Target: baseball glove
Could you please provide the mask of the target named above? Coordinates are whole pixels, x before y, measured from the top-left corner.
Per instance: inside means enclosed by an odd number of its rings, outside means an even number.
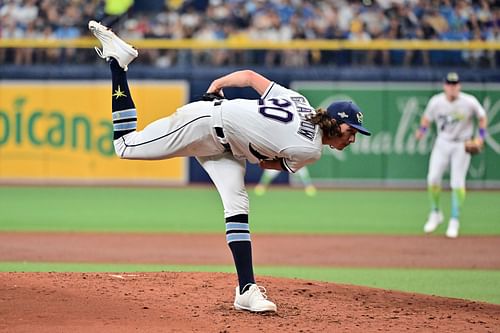
[[[473,155],[477,154],[481,152],[483,148],[483,144],[482,143],[475,140],[469,140],[465,142],[465,151],[470,154]]]
[[[224,96],[220,95],[222,94],[212,92],[210,93],[206,92],[208,93],[204,93],[201,98],[202,101],[212,101],[217,100],[224,99]]]

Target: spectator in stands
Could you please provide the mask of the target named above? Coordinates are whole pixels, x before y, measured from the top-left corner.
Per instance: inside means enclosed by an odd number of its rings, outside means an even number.
[[[80,30],[75,27],[75,23],[70,16],[65,15],[60,18],[59,25],[54,32],[54,36],[58,39],[74,39],[80,37]],[[76,53],[76,48],[64,48],[60,49],[59,55],[62,61],[67,60],[69,61],[74,60]]]
[[[39,58],[41,63],[56,64],[59,60],[59,56],[60,50],[58,49],[49,48],[47,49],[41,49],[37,51],[38,57]],[[54,34],[53,28],[49,25],[47,25],[39,35],[38,39],[51,40],[52,40],[56,38]]]
[[[287,49],[282,51],[282,58],[281,65],[288,67],[304,67],[309,64],[308,57],[308,50],[295,50]],[[289,19],[289,29],[282,31],[288,41],[296,39],[306,39],[306,33],[298,15],[292,15]]]
[[[379,38],[399,39],[498,40],[500,23],[499,4],[493,0],[384,0],[370,1],[348,0],[241,0],[167,1],[159,4],[160,0],[136,3],[132,0],[99,0],[77,1],[39,0],[0,0],[0,29],[2,38],[23,38],[52,35],[45,28],[50,27],[57,38],[73,38],[81,35],[88,19],[100,14],[107,25],[114,23],[113,29],[123,35],[136,34],[140,38],[164,38],[179,39],[192,38],[269,40],[277,42],[299,39],[345,39],[367,41]],[[142,53],[141,62],[166,66],[191,66],[194,60],[201,65],[256,65],[261,64],[298,67],[310,64],[396,64],[415,65],[441,64],[447,53],[439,51],[423,52],[404,51],[403,61],[400,52],[376,52],[354,51],[352,60],[347,56],[350,51],[312,51],[286,50],[230,51],[202,52],[203,56],[192,59],[192,52],[188,50],[153,50]],[[30,50],[21,51],[0,49],[0,60],[4,63],[27,63],[29,57],[36,63],[53,57],[54,50],[48,50],[45,55],[37,50],[29,56]],[[477,64],[478,59],[494,59],[494,53],[489,51],[480,56],[481,50],[474,55],[456,50],[461,65]],[[161,8],[165,10],[147,11],[147,8]],[[69,51],[70,58],[74,60],[74,51]],[[133,16],[127,15],[134,9]]]
[[[371,37],[366,30],[364,24],[361,20],[357,19],[353,19],[351,22],[351,26],[349,36],[348,34],[348,39],[352,41],[370,41]],[[356,65],[357,64],[362,64],[366,63],[366,51],[354,50],[351,52],[352,56],[352,63]]]
[[[15,65],[31,65],[33,62],[34,48],[17,48],[15,54]],[[23,38],[32,39],[37,39],[37,34],[34,27],[34,21],[30,21],[23,30]]]
[[[427,33],[429,38],[430,37],[433,39],[438,39],[440,35],[448,31],[449,28],[447,20],[442,16],[437,8],[432,8],[432,7],[427,10],[422,18],[422,24],[423,24],[430,29]]]
[[[10,39],[23,38],[24,34],[22,30],[18,26],[17,28],[16,22],[12,16],[7,16],[8,14],[5,15],[1,22],[2,27],[1,32],[1,39]],[[11,59],[18,59],[17,54],[20,49],[3,49],[2,47],[0,54],[0,60],[2,60],[2,63],[7,62]]]

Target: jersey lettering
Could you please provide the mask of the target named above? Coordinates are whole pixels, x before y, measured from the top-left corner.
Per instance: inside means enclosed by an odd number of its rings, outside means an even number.
[[[282,98],[270,98],[272,99],[265,100],[259,99],[259,113],[266,117],[285,123],[290,123],[293,119],[293,113],[286,109],[293,105],[289,100]],[[271,105],[267,105],[266,102],[271,102]]]
[[[308,107],[297,106],[297,110],[300,115],[305,114],[310,114],[312,111],[312,109]]]
[[[294,115],[289,108],[295,106],[301,120],[297,133],[299,135],[310,141],[314,141],[316,130],[316,125],[307,120],[306,116],[312,113],[313,109],[308,105],[306,100],[304,97],[296,96],[290,98],[292,99],[294,106],[290,100],[282,98],[271,98],[267,100],[259,99],[259,113],[266,117],[285,123],[290,123],[293,119]]]
[[[313,113],[313,109],[308,105],[306,100],[302,97],[292,97],[292,101],[296,104],[296,108],[301,119],[301,120],[297,134],[305,138],[310,141],[314,141],[316,130],[316,125],[310,122],[306,117]]]
[[[310,141],[313,141],[315,136],[315,125],[309,121],[303,120],[300,124],[299,129],[297,133],[298,134],[304,137]]]
[[[292,96],[291,99],[297,106],[299,104],[306,105],[308,104],[306,99],[304,97],[300,96]]]
[[[459,122],[463,120],[464,118],[463,116],[457,113],[452,113],[454,114],[446,115],[439,115],[437,120],[438,126],[439,126],[441,131],[444,131],[455,125]]]

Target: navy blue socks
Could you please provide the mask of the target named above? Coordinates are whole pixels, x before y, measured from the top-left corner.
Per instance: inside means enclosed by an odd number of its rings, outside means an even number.
[[[110,65],[112,76],[112,115],[114,134],[113,140],[115,140],[130,132],[136,131],[137,126],[137,115],[134,103],[130,93],[127,81],[126,73],[119,65],[115,59],[111,58]]]
[[[248,222],[248,214],[240,214],[226,218],[226,239],[232,253],[238,277],[240,292],[240,294],[244,292],[249,288],[248,284],[254,284],[255,282],[253,270],[252,253],[250,234]]]

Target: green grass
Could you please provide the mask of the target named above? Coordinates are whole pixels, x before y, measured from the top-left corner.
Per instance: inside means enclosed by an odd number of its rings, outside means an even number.
[[[0,231],[151,232],[224,233],[224,223],[222,206],[215,188],[84,188],[64,187],[50,188],[34,187],[0,187]],[[252,233],[362,234],[420,235],[428,210],[426,191],[321,190],[315,198],[306,197],[302,191],[283,188],[272,188],[264,197],[255,197],[250,190]],[[289,267],[257,267],[257,274],[336,282],[478,300],[500,304],[500,271],[433,269],[368,269]],[[461,235],[500,235],[500,191],[472,191],[468,193],[462,216]],[[190,266],[42,263],[0,263],[0,271],[158,271],[165,270],[234,272],[233,266]],[[445,192],[442,199],[445,215],[449,212],[450,194]]]
[[[482,301],[496,304],[500,304],[500,290],[499,286],[500,276],[500,271],[478,270],[422,269],[384,269],[362,268],[325,268],[303,267],[270,267],[260,266],[255,269],[257,275],[263,275],[331,282],[372,287],[433,295]],[[163,271],[186,272],[221,272],[234,273],[234,267],[223,265],[206,266],[188,265],[164,265],[116,264],[36,263],[0,262],[0,271],[7,272],[127,272],[158,272]]]
[[[160,232],[205,232],[216,233],[225,232],[221,201],[214,188],[156,188],[152,189],[122,188],[82,188],[62,187],[58,188],[0,187],[0,231],[67,231]],[[403,235],[420,234],[428,211],[426,191],[373,191],[351,190],[323,190],[314,198],[306,197],[302,191],[283,188],[272,188],[264,197],[256,197],[250,192],[252,233],[285,233],[398,234]],[[463,212],[461,235],[500,235],[500,191],[469,192]],[[445,192],[442,199],[445,214],[449,212],[450,194]]]
[[[270,267],[256,270],[261,274],[266,275],[324,281],[386,289],[425,294],[482,301],[490,303],[500,304],[500,271],[486,270],[430,269],[398,269],[376,268],[322,268]]]

